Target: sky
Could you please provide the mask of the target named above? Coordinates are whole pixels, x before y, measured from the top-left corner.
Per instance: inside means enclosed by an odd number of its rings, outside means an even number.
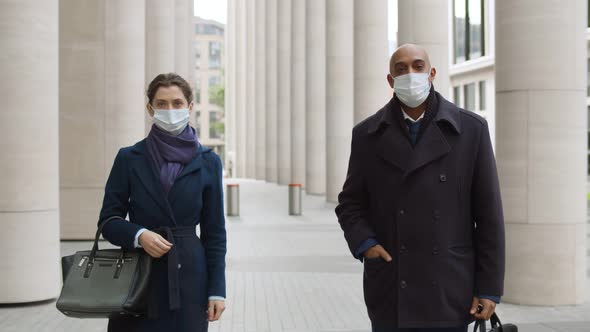
[[[226,25],[227,21],[227,0],[195,0],[194,3],[195,15],[202,18],[215,20]],[[397,0],[388,0],[389,11],[389,25],[388,32],[390,41],[391,40],[395,39],[395,35],[397,30]],[[303,0],[294,0],[298,2]]]

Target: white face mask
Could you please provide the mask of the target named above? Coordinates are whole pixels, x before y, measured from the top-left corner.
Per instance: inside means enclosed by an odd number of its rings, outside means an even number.
[[[169,110],[159,109],[152,109],[154,112],[154,124],[163,130],[173,135],[177,136],[184,130],[188,123],[190,117],[188,108],[182,109],[173,109]]]
[[[429,80],[429,73],[408,73],[410,74],[401,75],[394,78],[394,88],[395,94],[399,99],[403,103],[409,107],[415,108],[422,104],[427,98],[429,94],[431,86],[431,82]]]

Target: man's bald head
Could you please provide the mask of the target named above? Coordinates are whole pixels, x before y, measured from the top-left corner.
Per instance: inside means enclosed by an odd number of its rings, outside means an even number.
[[[395,71],[397,66],[403,67],[404,65],[407,66],[415,62],[421,62],[428,67],[427,70],[431,66],[429,57],[427,52],[425,48],[419,45],[411,44],[404,44],[397,48],[392,55],[390,59],[390,72],[394,77],[398,76]]]
[[[393,82],[395,77],[411,73],[430,73],[432,82],[436,74],[436,70],[431,65],[428,54],[425,48],[419,45],[413,44],[404,44],[397,48],[392,55],[390,59],[390,65],[388,79],[391,87],[393,88]]]

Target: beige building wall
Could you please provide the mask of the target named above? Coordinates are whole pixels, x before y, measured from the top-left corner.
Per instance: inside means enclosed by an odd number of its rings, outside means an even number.
[[[145,0],[145,11],[146,15],[145,22],[145,65],[145,86],[146,90],[151,81],[158,75],[162,73],[169,73],[176,71],[175,60],[175,45],[177,40],[175,36],[176,12],[176,7],[175,0],[169,0],[165,1],[159,0]],[[149,133],[152,123],[151,117],[145,111],[145,134]],[[133,16],[137,16],[137,11]]]
[[[517,3],[507,0],[496,0],[496,103],[497,157],[506,218],[507,248],[506,301],[534,305],[554,305],[579,304],[585,302],[586,268],[587,188],[587,79],[587,45],[585,33],[588,22],[588,2],[583,0],[560,2],[557,9],[552,1],[524,1]]]
[[[114,1],[62,0],[60,4],[60,36],[59,99],[60,169],[61,239],[93,239],[104,192],[104,187],[115,156],[119,148],[133,144],[144,137],[145,98],[144,94],[145,70],[145,17],[134,14],[138,11],[143,12],[145,5],[143,0],[135,0],[122,2]]]
[[[0,193],[0,221],[2,228],[0,235],[0,303],[7,304],[47,300],[58,296],[61,284],[61,271],[58,264],[60,256],[59,239],[59,207],[58,98],[59,94],[58,49],[58,0],[42,1],[24,0],[20,1],[0,2],[0,11],[2,50],[0,61],[2,100],[5,111],[0,114],[0,147],[3,153],[0,169],[1,182]]]

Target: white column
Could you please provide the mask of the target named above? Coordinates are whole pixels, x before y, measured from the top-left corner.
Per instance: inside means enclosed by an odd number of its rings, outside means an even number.
[[[59,97],[60,166],[61,239],[93,239],[96,229],[96,222],[104,194],[104,187],[115,156],[119,148],[133,144],[144,137],[144,131],[145,33],[145,16],[133,14],[145,10],[144,0],[123,1],[94,1],[62,0],[60,4],[60,52]]]
[[[557,7],[553,1],[524,1],[496,0],[496,150],[505,214],[507,241],[506,301],[530,305],[559,305],[584,303],[586,295],[586,254],[587,172],[587,116],[586,93],[587,51],[585,32],[587,24],[587,2],[582,0],[562,2]]]
[[[0,13],[2,49],[0,56],[0,86],[4,111],[0,113],[0,148],[4,156],[0,165],[1,186],[0,193],[0,221],[2,228],[0,237],[0,303],[19,303],[46,300],[57,297],[61,284],[59,229],[58,112],[58,0],[41,1],[23,0],[0,2]]]
[[[188,22],[189,28],[188,37],[189,41],[188,67],[188,79],[191,86],[194,90],[194,85],[196,78],[196,63],[195,50],[193,45],[195,37],[195,30],[194,1],[189,1],[189,14],[188,12],[189,17]],[[190,120],[194,120],[194,116],[193,118]]]
[[[246,151],[248,156],[246,160],[246,178],[256,178],[256,139],[257,109],[255,109],[256,103],[256,90],[258,73],[256,71],[256,60],[255,58],[257,45],[256,42],[256,23],[257,19],[256,12],[256,0],[246,0],[246,39],[247,43],[246,48]]]
[[[306,85],[306,1],[302,0],[292,2],[292,32],[291,36],[292,44],[291,54],[292,58],[291,75],[291,148],[291,182],[305,185],[306,173]]]
[[[236,7],[235,0],[228,0],[228,17],[225,36],[226,53],[225,82],[226,89],[225,94],[225,99],[226,139],[226,154],[225,167],[228,172],[228,176],[235,177],[235,155],[237,142],[236,137],[236,89],[237,85],[236,80],[236,49],[237,45],[236,36]]]
[[[292,27],[291,22],[292,0],[280,0],[278,3],[278,68],[280,81],[278,83],[278,180],[280,185],[288,185],[291,181],[291,101],[291,65],[292,61],[291,50],[291,33]]]
[[[175,30],[175,2],[171,0],[166,1],[158,0],[145,0],[146,26],[145,41],[146,45],[145,52],[146,65],[145,72],[145,88],[158,74],[175,72],[175,47],[176,43]],[[145,112],[145,132],[148,133],[151,127],[152,121],[147,112]],[[136,15],[141,12],[137,12],[133,15]]]
[[[436,68],[437,72],[436,78],[434,82],[435,89],[448,100],[452,99],[451,87],[449,73],[450,60],[449,59],[449,36],[453,33],[449,22],[450,16],[450,6],[449,1],[439,0],[398,0],[398,45],[402,45],[408,43],[418,44],[426,48],[430,58],[432,66]]]
[[[326,138],[327,162],[327,201],[335,202],[345,180],[350,150],[351,135],[354,122],[354,10],[354,0],[327,0],[327,82],[330,82],[327,86]]]
[[[355,80],[354,87],[354,105],[355,123],[358,123],[375,113],[385,105],[391,97],[390,88],[387,81],[387,74],[389,70],[388,29],[388,0],[354,0],[354,22],[355,26],[354,41]]]
[[[193,13],[191,13],[193,0],[175,0],[175,53],[175,72],[187,80],[189,79],[189,56],[191,55],[192,41],[192,35],[193,31],[192,26],[192,21]]]
[[[256,40],[255,61],[256,83],[256,89],[255,93],[256,97],[254,111],[256,115],[255,120],[256,120],[255,139],[256,137],[255,149],[256,179],[262,180],[266,180],[266,146],[267,142],[266,129],[266,69],[267,65],[266,60],[266,15],[265,11],[266,5],[266,0],[255,0],[256,12]]]
[[[247,64],[246,59],[247,37],[246,30],[246,0],[236,0],[236,37],[237,41],[236,45],[236,57],[237,61],[236,66],[236,103],[235,107],[236,111],[236,131],[237,135],[236,158],[236,171],[237,177],[246,178],[246,161],[251,156],[247,156],[246,115],[246,68]]]
[[[278,0],[266,0],[266,60],[266,157],[266,181],[275,183],[278,182],[278,85]]]
[[[306,133],[306,192],[313,194],[325,194],[326,190],[326,42],[326,0],[306,0],[307,24],[306,34],[307,38],[306,47]]]

